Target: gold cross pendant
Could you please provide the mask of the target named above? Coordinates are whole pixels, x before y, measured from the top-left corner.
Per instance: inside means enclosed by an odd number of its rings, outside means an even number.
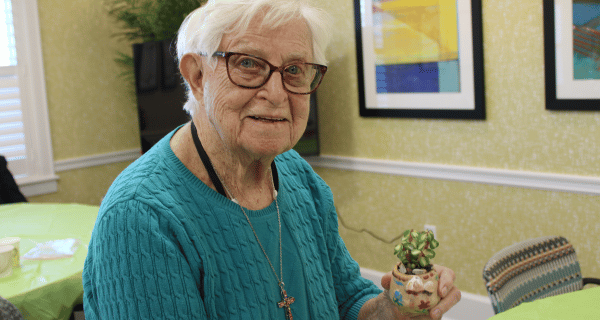
[[[283,288],[281,291],[282,299],[282,301],[278,303],[279,308],[285,308],[286,318],[286,319],[291,320],[293,320],[293,316],[292,314],[290,305],[295,302],[295,298],[293,297],[289,297],[288,298],[287,293]]]

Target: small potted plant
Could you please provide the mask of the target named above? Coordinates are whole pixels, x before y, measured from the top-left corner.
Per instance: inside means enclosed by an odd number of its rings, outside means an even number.
[[[411,229],[405,231],[402,235],[401,242],[394,248],[394,253],[400,260],[392,271],[392,281],[390,286],[389,295],[390,299],[404,312],[414,314],[427,314],[440,300],[438,293],[439,276],[431,264],[431,259],[435,257],[435,250],[440,243],[434,238],[434,233],[428,230],[419,232]]]

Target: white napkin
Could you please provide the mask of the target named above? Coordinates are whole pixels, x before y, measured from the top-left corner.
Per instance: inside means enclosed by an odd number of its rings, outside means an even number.
[[[80,240],[72,238],[67,239],[55,240],[48,241],[44,243],[41,243],[27,252],[23,257],[24,259],[33,260],[48,260],[64,258],[73,256],[79,246]]]

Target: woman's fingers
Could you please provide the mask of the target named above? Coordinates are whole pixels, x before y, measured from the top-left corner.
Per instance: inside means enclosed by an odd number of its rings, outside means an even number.
[[[442,315],[449,310],[460,301],[461,297],[461,292],[457,288],[453,286],[451,290],[447,294],[436,306],[430,312],[432,319],[441,319]]]
[[[454,288],[454,282],[456,278],[454,271],[446,267],[438,265],[434,265],[434,269],[438,272],[440,279],[438,288],[438,292],[441,298],[446,297],[450,291]]]

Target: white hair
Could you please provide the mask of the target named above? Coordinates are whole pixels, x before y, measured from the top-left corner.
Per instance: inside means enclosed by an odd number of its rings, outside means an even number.
[[[179,61],[187,53],[202,53],[210,57],[216,52],[224,35],[229,33],[245,31],[253,18],[260,14],[265,14],[262,22],[262,26],[274,29],[296,18],[302,18],[307,24],[311,32],[314,59],[316,63],[326,64],[325,49],[330,39],[329,17],[326,12],[310,5],[306,0],[210,0],[204,5],[196,9],[186,17],[179,30],[177,40],[177,57]],[[192,117],[198,108],[198,102],[189,89],[189,84],[185,82],[188,89],[188,100],[183,107]],[[209,59],[209,64],[213,69],[216,65],[216,59]]]

